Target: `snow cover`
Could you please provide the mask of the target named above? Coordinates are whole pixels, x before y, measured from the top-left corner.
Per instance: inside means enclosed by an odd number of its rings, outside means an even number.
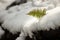
[[[16,17],[16,13],[9,13],[9,11],[6,11],[2,10],[4,11],[0,13],[0,23],[2,23],[6,20],[13,18],[15,15]]]
[[[19,16],[14,16],[16,17],[5,21],[4,22],[2,25],[3,27],[9,30],[11,31],[9,32],[16,33],[14,32],[19,32],[23,29],[21,29],[26,23],[27,21],[27,24],[34,21],[35,20],[36,22],[37,19],[33,17],[26,15],[17,15]],[[29,21],[29,22],[28,23],[28,21]]]
[[[42,2],[40,5],[40,7],[37,7],[37,5],[33,6],[35,5],[32,5],[32,2],[28,2],[24,4],[22,4],[18,6],[11,7],[10,9],[6,11],[7,10],[1,11],[0,15],[1,13],[0,18],[0,22],[3,22],[2,27],[10,31],[11,33],[16,34],[17,32],[21,32],[20,36],[15,40],[21,40],[19,39],[24,40],[23,37],[24,39],[27,35],[28,34],[31,38],[33,34],[32,31],[43,30],[49,30],[50,28],[53,29],[58,28],[59,25],[60,27],[60,17],[59,19],[60,15],[60,9],[59,4],[58,6],[59,2],[57,5],[58,5],[57,7],[53,4],[48,2],[51,2],[49,1],[44,1],[46,2]],[[27,15],[27,13],[31,11],[33,9],[39,9],[42,8],[44,9],[45,8],[48,10],[46,12],[47,14],[38,20],[37,18]],[[41,7],[41,5],[42,5],[42,6]],[[56,7],[56,8],[55,9],[55,7]],[[21,35],[22,35],[22,36],[21,37]]]
[[[49,30],[51,27],[51,29],[55,29],[59,27],[60,25],[60,7],[56,7],[56,8],[49,10],[45,13],[48,13],[43,17],[41,18],[38,24],[40,27],[38,27],[38,29],[47,30],[45,29]]]
[[[32,2],[27,2],[27,3],[20,5],[19,6],[20,9],[18,9],[17,10],[17,12],[15,8],[19,8],[18,7],[18,6],[13,7],[8,10],[8,12],[4,13],[3,17],[1,17],[1,19],[3,22],[2,26],[6,29],[8,29],[10,32],[15,33],[20,32],[21,31],[21,27],[24,27],[28,25],[28,23],[32,23],[30,22],[34,23],[37,22],[37,19],[33,17],[27,15],[27,13],[33,9],[38,9],[36,8],[40,9],[40,7],[36,7],[32,6]],[[24,9],[21,9],[22,7]],[[7,13],[10,12],[12,13]],[[13,12],[13,10],[14,10],[14,11]],[[21,11],[18,11],[19,10]],[[27,12],[26,13],[26,11],[27,11]],[[2,11],[2,13],[3,13],[3,12]],[[6,14],[6,15],[5,16],[5,14]],[[1,16],[2,16],[2,15],[1,14]],[[34,20],[35,20],[35,21],[34,22]],[[34,28],[34,27],[33,26],[33,28]],[[21,8],[20,8],[20,7],[21,7]]]
[[[2,10],[0,12],[0,24],[3,20],[2,19],[8,14],[6,12],[8,11]],[[2,11],[3,11],[3,12],[2,13]]]
[[[51,29],[55,29],[58,28],[60,26],[60,7],[56,7],[56,8],[49,10],[46,12],[47,14],[40,19],[36,24],[34,23],[33,25],[30,26],[30,27],[27,27],[27,26],[23,27],[23,30],[24,30],[25,34],[29,34],[30,37],[32,35],[32,31],[34,31],[34,30],[36,31],[36,30],[50,30],[50,27]],[[37,29],[35,30],[35,29]],[[35,22],[36,22],[36,21]]]

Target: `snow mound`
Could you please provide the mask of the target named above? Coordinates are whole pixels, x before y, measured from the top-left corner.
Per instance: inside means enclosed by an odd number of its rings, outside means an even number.
[[[31,38],[33,34],[32,35],[32,31],[43,30],[48,30],[49,32],[50,29],[54,29],[59,27],[60,25],[60,7],[56,7],[56,8],[49,10],[46,12],[47,14],[41,18],[40,19],[38,22],[34,21],[32,25],[29,26],[27,23],[26,26],[23,27],[24,33],[29,35]],[[27,22],[30,24],[29,22],[31,21]],[[31,20],[32,20],[32,19],[31,18]],[[35,22],[36,22],[36,23],[35,24]]]
[[[41,19],[38,24],[39,24],[40,27],[37,28],[40,29],[45,30],[45,29],[49,30],[50,28],[53,29],[58,28],[60,25],[60,7],[57,7],[53,9],[47,11],[48,14],[46,15],[42,18]]]
[[[4,24],[3,22],[2,27],[8,30],[13,33],[20,32],[21,31],[23,26],[27,23],[25,22],[30,23],[28,21],[34,22],[32,21],[35,20],[35,21],[37,20],[33,17],[26,15],[16,15],[18,16],[14,16],[16,17],[9,20],[4,21]]]

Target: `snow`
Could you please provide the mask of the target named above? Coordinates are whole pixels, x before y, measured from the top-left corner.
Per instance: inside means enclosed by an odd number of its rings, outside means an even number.
[[[8,6],[12,4],[14,2],[16,2],[16,4],[22,1],[20,0],[0,0],[0,10],[3,10],[1,9],[5,10],[7,7]],[[23,0],[23,1],[24,1],[25,0]]]
[[[0,25],[0,39],[1,37],[4,33],[4,32],[1,27]]]
[[[35,21],[37,20],[33,17],[26,15],[17,15],[16,17],[5,21],[4,22],[2,25],[2,27],[6,28],[7,29],[11,32],[14,33],[19,32],[23,29],[21,29],[25,24],[26,26],[26,22],[30,23],[28,22],[30,19],[31,23],[34,19]]]
[[[50,0],[48,1],[43,2],[41,4],[40,3],[38,3],[39,1],[36,0],[36,1],[33,1],[33,3],[31,1],[24,4],[22,4],[18,6],[11,7],[9,10],[4,10],[4,11],[1,11],[1,13],[0,13],[0,22],[3,22],[2,26],[3,28],[9,30],[11,33],[16,34],[17,32],[21,32],[20,36],[16,40],[24,40],[27,35],[30,36],[32,38],[32,35],[33,35],[32,31],[37,31],[37,30],[50,30],[50,27],[52,29],[58,28],[58,26],[60,26],[60,6],[59,6],[59,2],[56,5],[58,5],[58,6],[55,6],[55,4],[54,3],[50,3]],[[46,11],[46,15],[41,18],[39,20],[36,18],[32,16],[27,15],[27,13],[29,13],[31,10],[33,10],[33,9],[44,9],[45,8],[47,11]],[[38,5],[35,5],[36,3],[38,3]],[[33,5],[33,3],[35,4]],[[24,32],[22,33],[22,32]],[[34,2],[35,2],[35,3]],[[39,4],[40,4],[40,5]],[[22,36],[21,36],[22,35]]]
[[[1,10],[0,13],[0,23],[4,21],[2,19],[7,15],[7,11],[3,10]]]
[[[46,30],[49,31],[50,29],[53,29],[53,30],[57,28],[60,26],[60,7],[56,7],[56,8],[49,10],[46,12],[47,14],[41,18],[40,19],[37,23],[35,20],[34,23],[31,26],[30,24],[28,25],[27,23],[27,26],[25,26],[23,28],[25,34],[28,34],[29,36],[32,37],[33,34],[32,31],[37,31],[37,30]],[[29,21],[30,22],[30,21]],[[35,22],[36,22],[36,23]],[[29,25],[30,25],[30,26]]]
[[[4,14],[2,19],[2,16],[1,19],[3,22],[2,27],[3,27],[13,33],[13,34],[21,31],[22,29],[22,27],[24,27],[28,25],[28,23],[30,27],[30,25],[35,23],[35,20],[37,23],[37,19],[33,17],[27,15],[28,12],[34,9],[36,9],[38,8],[33,6],[32,7],[31,2],[28,2],[25,4],[20,5],[19,9],[21,6],[26,6],[21,8],[24,8],[19,11],[16,11],[15,8],[19,6],[17,6],[13,7],[8,10],[8,13],[7,11],[5,16]],[[29,4],[31,5],[28,5]],[[39,9],[40,9],[40,8],[39,7]],[[18,9],[17,8],[17,10],[18,10]],[[14,10],[14,11],[13,12],[13,10]],[[27,11],[27,12],[26,13],[26,11]],[[10,12],[12,13],[9,13]],[[30,23],[32,24],[29,24]],[[34,27],[33,26],[33,28],[34,28]],[[31,29],[30,28],[30,30],[31,30]]]
[[[60,25],[60,7],[57,7],[53,9],[47,11],[48,14],[46,15],[42,18],[41,18],[39,23],[38,23],[40,27],[40,28],[38,26],[38,29],[41,29],[44,30],[42,29],[47,30],[45,29],[49,30],[50,28],[53,29],[58,28]]]
[[[16,0],[0,0],[0,11],[1,9],[5,10],[7,6],[11,4],[11,3],[15,1]]]
[[[11,19],[16,16],[16,13],[12,13],[10,12],[9,14],[9,11],[4,11],[2,12],[1,10],[0,17],[0,23],[2,23],[6,20]]]
[[[23,32],[19,35],[20,36],[15,39],[17,40],[25,40],[26,36]]]

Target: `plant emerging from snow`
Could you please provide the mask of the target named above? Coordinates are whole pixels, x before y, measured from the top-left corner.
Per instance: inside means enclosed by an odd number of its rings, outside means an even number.
[[[26,16],[25,14],[28,10],[30,10],[30,9],[27,9],[27,10],[23,9],[23,11],[19,11],[19,13],[22,13],[19,15],[17,14],[17,12],[15,13],[15,10],[14,10],[14,13],[9,14],[4,12],[4,13],[0,13],[1,16],[0,16],[0,22],[2,20],[3,21],[2,27],[8,30],[12,33],[14,34],[18,32],[23,32],[23,33],[21,33],[19,38],[22,40],[22,38],[26,37],[25,34],[28,34],[31,37],[32,36],[32,31],[36,31],[36,30],[49,30],[50,28],[55,29],[57,26],[60,26],[60,7],[57,7],[55,9],[49,10],[47,11],[44,9],[42,10],[41,8],[40,10],[37,9],[36,10],[35,9],[29,12]],[[29,8],[31,8],[31,9],[35,7],[29,7],[30,5],[28,5]],[[41,20],[37,20],[41,18]],[[16,40],[19,40],[18,38]],[[27,7],[27,5],[25,5]],[[37,18],[39,18],[37,19]],[[22,31],[22,30],[24,30]],[[30,3],[29,3],[30,4]],[[22,9],[21,9],[22,10]],[[47,13],[47,14],[46,14]],[[6,15],[5,15],[6,14]],[[17,14],[17,15],[16,14]],[[46,14],[46,15],[45,14]],[[42,18],[41,17],[42,17]],[[22,36],[21,36],[22,35]]]
[[[35,9],[31,11],[27,14],[34,17],[39,18],[45,15],[46,14],[46,10],[45,9],[41,10],[43,9]]]

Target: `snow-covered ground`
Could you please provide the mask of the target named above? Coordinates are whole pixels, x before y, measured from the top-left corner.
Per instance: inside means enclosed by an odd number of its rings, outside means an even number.
[[[32,21],[36,20],[36,19],[30,16],[28,16],[26,15],[30,11],[34,9],[37,9],[37,8],[40,9],[40,7],[37,7],[32,5],[32,2],[27,2],[27,3],[17,6],[12,7],[10,9],[4,12],[1,13],[2,15],[1,15],[1,22],[3,22],[2,26],[6,29],[10,30],[10,32],[15,33],[15,32],[20,32],[21,27],[25,25],[28,25],[28,23],[32,22],[33,23]],[[44,8],[46,8],[47,9],[47,7],[45,5]],[[11,13],[9,13],[10,11]],[[27,22],[27,24],[25,22]],[[42,7],[43,8],[43,7]],[[4,15],[3,14],[4,14]],[[3,15],[3,16],[2,16]]]

